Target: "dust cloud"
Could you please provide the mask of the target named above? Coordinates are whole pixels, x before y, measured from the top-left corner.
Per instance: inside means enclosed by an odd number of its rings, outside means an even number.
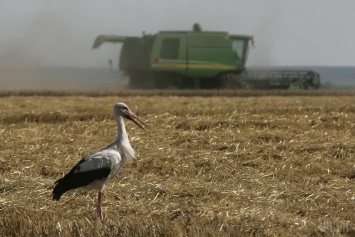
[[[0,68],[0,78],[1,84],[0,91],[16,91],[31,90],[35,91],[39,90],[54,91],[58,90],[63,91],[85,91],[106,90],[108,91],[120,88],[125,88],[128,84],[128,79],[123,74],[113,73],[106,69],[94,68],[76,68],[54,67],[23,67],[19,68],[13,67],[8,68]]]
[[[119,88],[126,87],[128,83],[128,79],[124,74],[117,71],[112,71],[107,68],[90,68],[68,67],[62,67],[42,66],[38,63],[36,55],[30,54],[24,49],[18,49],[14,50],[10,50],[0,58],[0,91],[40,90],[81,91],[108,90],[115,88]]]
[[[0,55],[0,91],[44,90],[77,91],[109,90],[127,86],[127,79],[123,74],[116,71],[112,71],[109,66],[101,68],[92,68],[84,66],[80,68],[80,63],[74,61],[73,42],[79,42],[82,46],[85,52],[91,52],[91,45],[94,39],[78,40],[74,40],[76,34],[80,36],[80,33],[74,31],[70,25],[63,17],[44,12],[35,17],[27,25],[27,30],[18,35],[13,41],[1,48]],[[89,56],[83,54],[83,62]],[[63,59],[66,61],[65,66],[63,66]]]

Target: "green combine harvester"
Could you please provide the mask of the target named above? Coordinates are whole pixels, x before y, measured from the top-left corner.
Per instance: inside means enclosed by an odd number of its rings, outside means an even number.
[[[253,36],[229,34],[228,32],[203,31],[198,24],[194,24],[192,31],[161,31],[153,35],[145,34],[139,37],[108,35],[101,35],[97,37],[92,48],[97,48],[105,42],[118,43],[123,43],[119,60],[119,68],[129,75],[129,86],[132,88],[158,88],[162,89],[167,88],[190,89],[225,89],[229,88],[250,89],[285,89],[294,87],[307,89],[312,88],[319,88],[320,82],[318,73],[312,72],[288,71],[276,71],[272,72],[262,71],[246,71],[245,65],[247,60],[249,47],[253,44]]]

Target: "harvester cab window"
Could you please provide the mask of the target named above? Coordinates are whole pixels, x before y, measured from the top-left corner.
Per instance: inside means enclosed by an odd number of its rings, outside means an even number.
[[[162,46],[160,51],[160,55],[159,55],[161,59],[177,59],[178,57],[179,50],[180,40],[175,38],[171,38],[169,39],[164,39],[162,42]]]
[[[244,51],[245,45],[245,40],[239,39],[233,39],[232,43],[232,47],[235,54],[235,57],[236,63],[241,63],[243,58]]]

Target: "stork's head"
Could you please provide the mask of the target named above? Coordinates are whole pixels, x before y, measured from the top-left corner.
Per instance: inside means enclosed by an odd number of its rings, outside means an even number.
[[[138,121],[144,125],[145,126],[147,126],[144,122],[139,119],[128,107],[126,104],[122,103],[116,103],[113,108],[114,113],[116,118],[121,117],[121,116],[132,121],[138,126],[144,130],[144,128],[136,121]]]

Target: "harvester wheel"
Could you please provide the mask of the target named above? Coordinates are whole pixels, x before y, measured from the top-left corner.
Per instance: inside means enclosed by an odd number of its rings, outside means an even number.
[[[129,77],[129,87],[132,88],[138,88],[140,87],[139,83],[140,85],[140,79],[139,75],[134,74],[130,74]]]
[[[182,87],[183,83],[182,78],[180,75],[171,73],[156,73],[154,77],[154,88],[161,89],[178,89]]]
[[[148,72],[142,71],[138,72],[133,72],[129,74],[129,87],[131,88],[135,88],[144,89],[153,88],[153,81],[152,74]]]
[[[242,87],[237,75],[230,73],[228,74],[224,74],[219,77],[220,87],[222,89],[232,89],[230,90],[237,89],[241,89]]]

